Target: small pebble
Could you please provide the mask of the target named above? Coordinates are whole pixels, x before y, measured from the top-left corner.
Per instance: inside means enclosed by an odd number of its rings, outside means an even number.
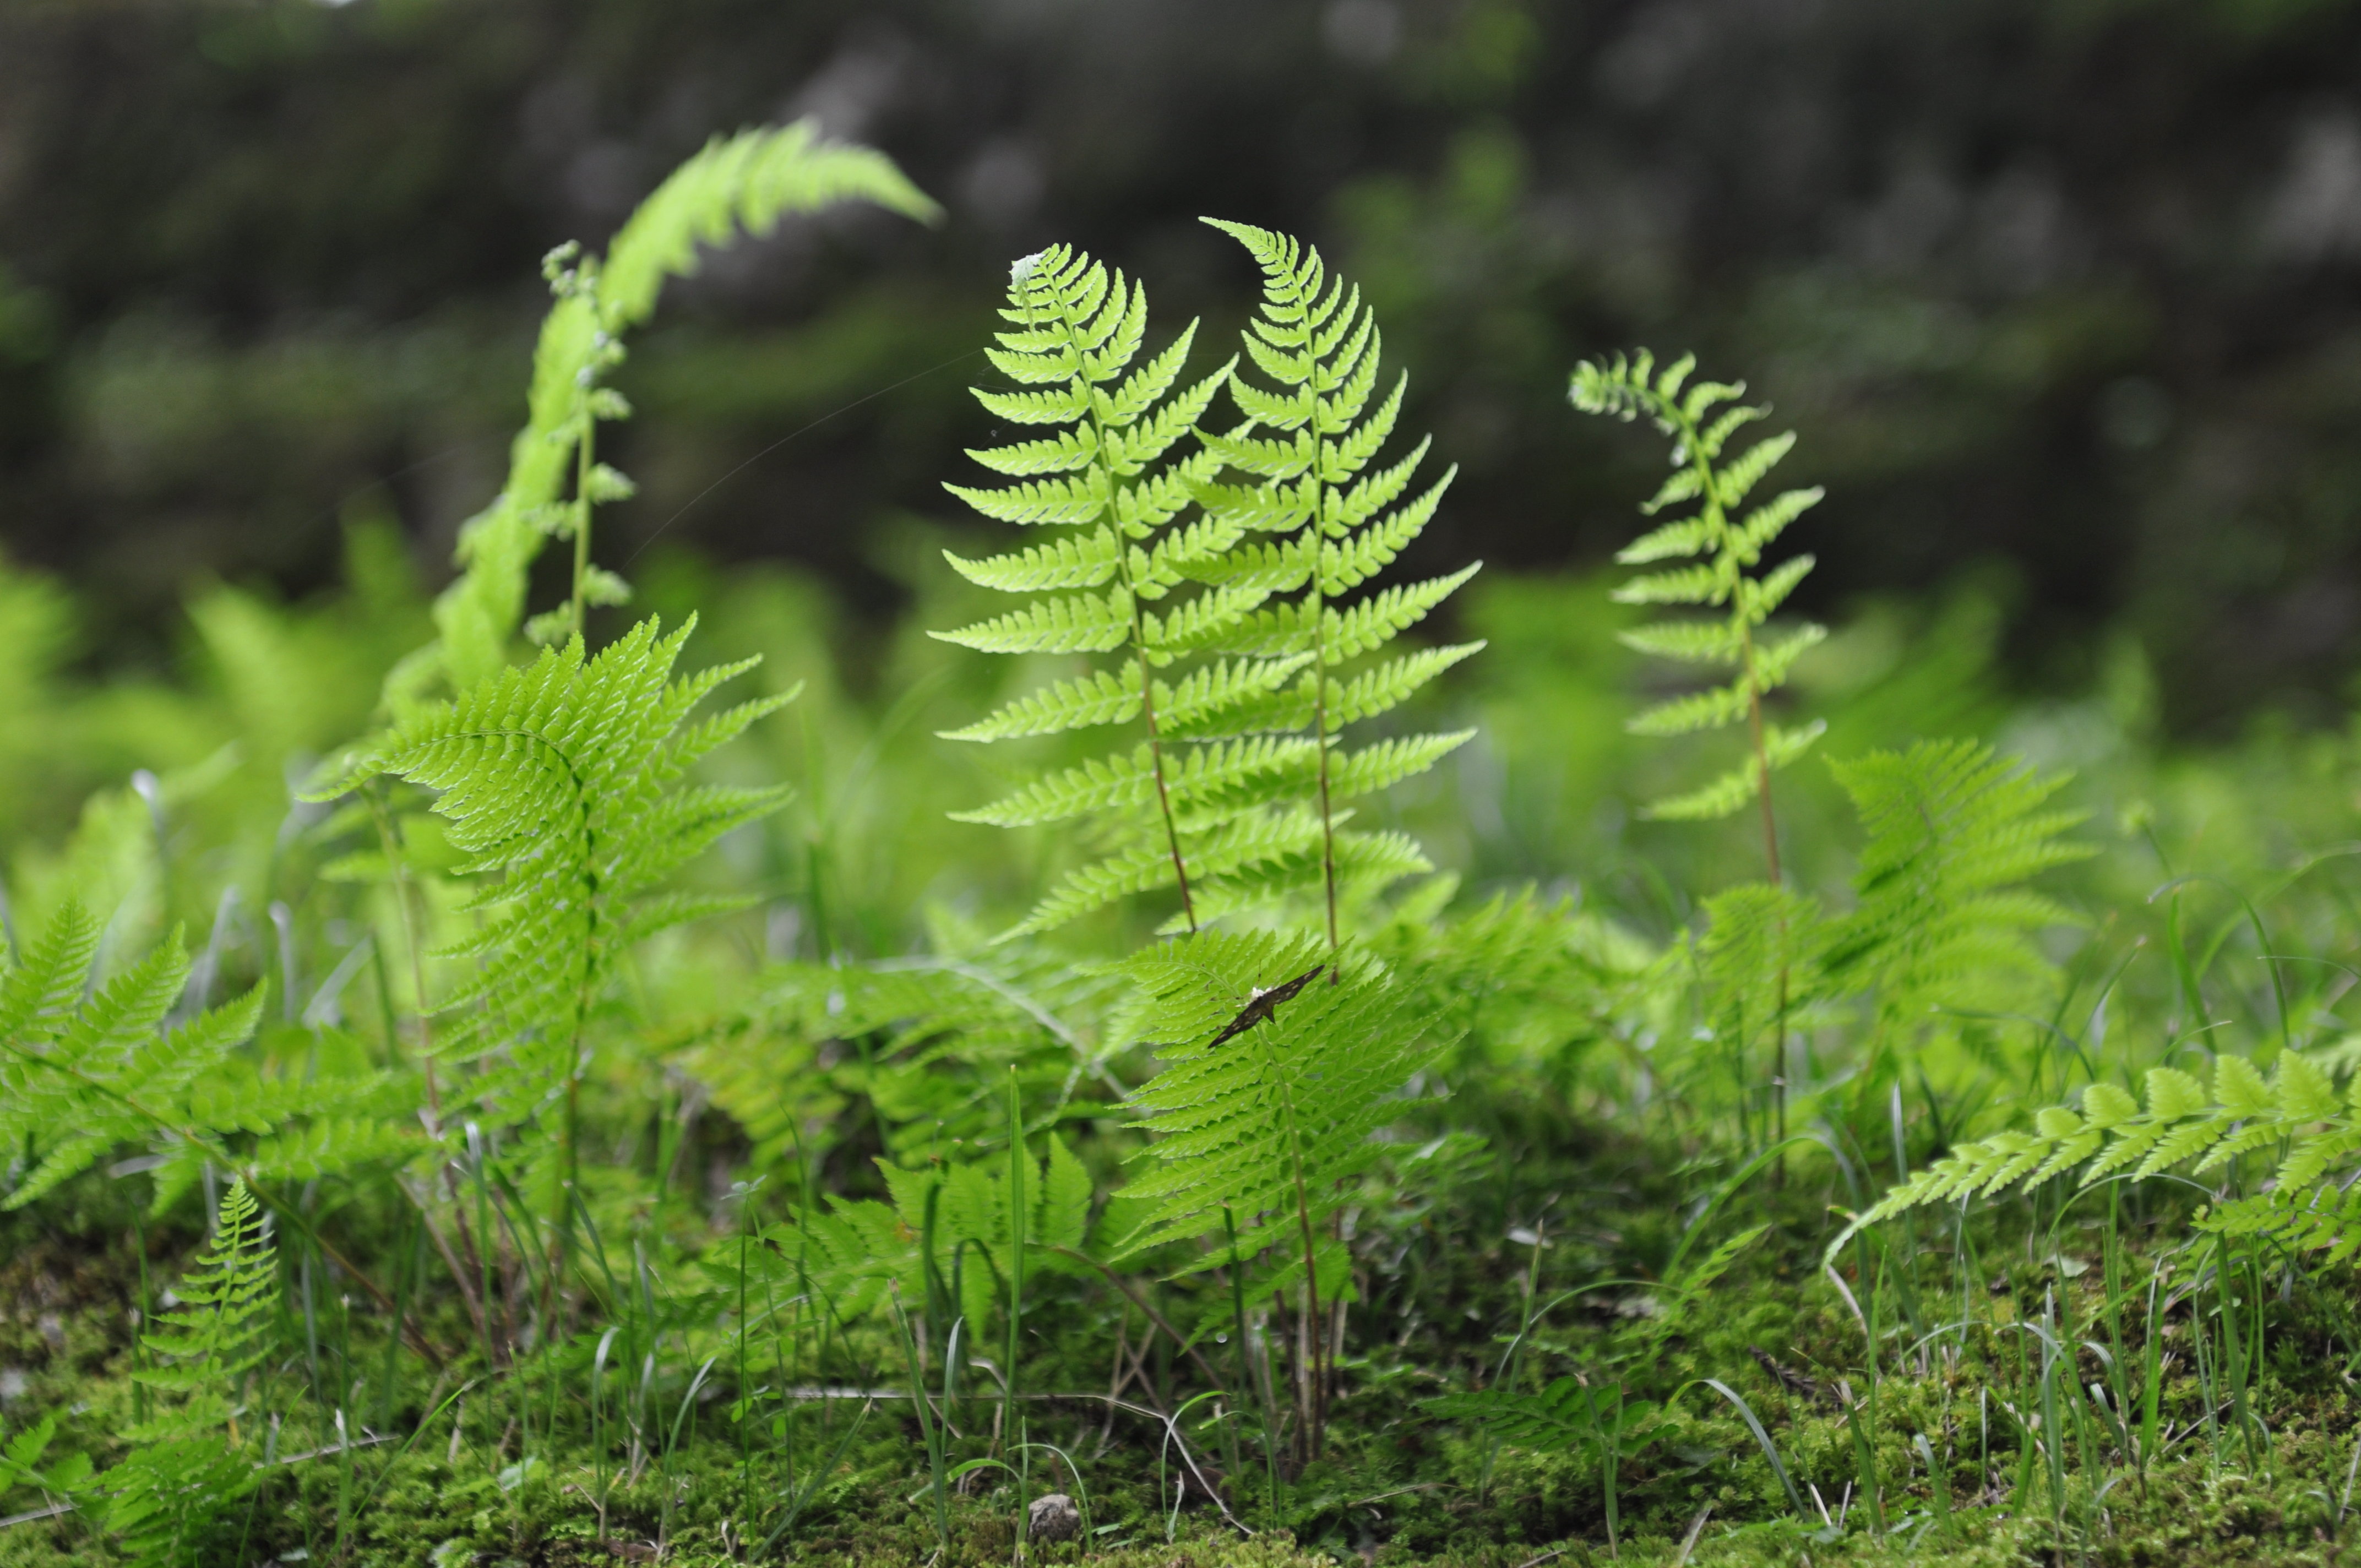
[[[1035,1499],[1028,1509],[1029,1534],[1034,1540],[1045,1542],[1063,1541],[1074,1538],[1080,1530],[1081,1517],[1076,1504],[1070,1496],[1060,1493],[1051,1493]]]

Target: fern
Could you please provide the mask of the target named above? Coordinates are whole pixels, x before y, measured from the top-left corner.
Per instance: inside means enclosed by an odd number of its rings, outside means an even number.
[[[570,247],[553,253],[544,268],[558,299],[541,328],[530,385],[528,422],[513,440],[507,483],[491,505],[463,526],[457,554],[463,572],[433,607],[438,641],[398,666],[387,684],[399,709],[441,674],[455,690],[467,690],[501,669],[523,616],[529,567],[550,537],[571,541],[574,560],[568,600],[532,626],[542,641],[580,632],[587,607],[627,600],[626,585],[589,564],[590,519],[595,505],[630,494],[630,481],[595,458],[598,423],[629,417],[628,402],[600,381],[623,357],[622,335],[651,316],[664,280],[695,273],[699,247],[727,244],[741,227],[757,236],[771,232],[784,215],[858,199],[930,222],[939,212],[884,156],[868,148],[827,141],[807,120],[714,140],[673,172],[637,209],[616,236],[602,264]]]
[[[1121,981],[1043,951],[1034,943],[1007,943],[971,958],[917,957],[853,965],[781,964],[765,970],[760,995],[714,1030],[688,1058],[699,1080],[752,1141],[758,1164],[789,1157],[811,1118],[836,1114],[854,1096],[865,1097],[888,1124],[887,1153],[911,1159],[946,1137],[981,1136],[994,1121],[975,1082],[975,1069],[1019,1068],[1028,1078],[1064,1071],[1066,1098],[1087,1077],[1115,1095],[1123,1092],[1101,1058],[1093,1027]]]
[[[1355,1195],[1347,1185],[1381,1157],[1373,1135],[1400,1113],[1392,1097],[1448,1043],[1427,1033],[1410,992],[1365,962],[1335,959],[1316,938],[1211,933],[1151,948],[1121,966],[1142,988],[1141,1010],[1125,1031],[1156,1042],[1163,1070],[1134,1094],[1135,1124],[1155,1138],[1142,1157],[1150,1167],[1125,1190],[1138,1216],[1119,1251],[1126,1258],[1176,1243],[1224,1237],[1224,1245],[1184,1266],[1184,1273],[1219,1266],[1242,1267],[1268,1250],[1290,1260],[1261,1286],[1267,1293],[1301,1288],[1318,1344],[1331,1344],[1321,1302],[1335,1302],[1343,1288],[1345,1256],[1331,1223]],[[1306,1456],[1319,1453],[1334,1376],[1333,1356],[1323,1348],[1302,1369],[1299,1402]]]
[[[1958,1148],[1889,1192],[1845,1229],[1830,1253],[1861,1229],[1927,1204],[1984,1197],[2079,1172],[2082,1188],[2119,1174],[2140,1179],[2182,1166],[2202,1175],[2245,1155],[2264,1153],[2272,1168],[2271,1193],[2223,1205],[2202,1223],[2234,1234],[2283,1235],[2290,1245],[2328,1251],[2339,1262],[2361,1250],[2361,1234],[2343,1183],[2325,1179],[2349,1171],[2361,1155],[2361,1100],[2342,1102],[2325,1071],[2296,1052],[2283,1050],[2269,1079],[2245,1058],[2225,1054],[2215,1060],[2211,1086],[2180,1069],[2155,1068],[2145,1073],[2144,1102],[2114,1083],[2092,1083],[2076,1107],[2055,1106],[2039,1111],[2031,1124]]]
[[[155,1206],[159,1212],[192,1186],[207,1162],[245,1171],[255,1179],[306,1179],[378,1159],[399,1158],[416,1147],[416,1136],[387,1115],[401,1111],[400,1091],[384,1075],[264,1079],[238,1053],[255,1031],[264,998],[262,989],[170,1025],[166,1021],[186,989],[191,965],[176,933],[148,956],[99,984],[96,967],[103,927],[71,899],[0,979],[0,1146],[37,1155],[2,1206],[20,1209],[128,1142],[152,1147]]]
[[[591,658],[577,636],[526,666],[505,668],[456,698],[419,710],[317,780],[306,798],[328,800],[388,773],[433,788],[463,874],[484,879],[471,906],[477,929],[444,955],[473,962],[473,975],[442,1002],[437,1055],[493,1063],[476,1091],[511,1120],[527,1121],[562,1089],[560,1235],[566,1234],[576,1165],[576,1109],[588,1025],[634,945],[661,930],[734,906],[741,901],[657,891],[725,832],[781,806],[785,791],[682,785],[685,775],[700,759],[789,699],[782,696],[743,702],[692,724],[688,715],[720,685],[753,665],[752,659],[673,679],[672,670],[695,620],[667,637],[653,617]]]
[[[987,351],[995,367],[1028,391],[974,393],[987,410],[1007,422],[1058,428],[1055,435],[970,453],[982,466],[1017,480],[998,488],[945,486],[983,517],[1005,522],[1088,530],[1079,536],[976,561],[945,554],[963,577],[1001,593],[1043,594],[1020,609],[936,637],[993,653],[1124,653],[1121,667],[1054,683],[949,738],[983,741],[1137,721],[1145,739],[1136,751],[1038,780],[1004,802],[960,818],[1012,827],[1096,817],[1115,848],[1069,875],[1009,936],[1044,929],[1127,894],[1176,886],[1184,919],[1193,927],[1197,911],[1180,826],[1195,797],[1173,774],[1166,741],[1200,709],[1261,690],[1248,677],[1231,681],[1228,697],[1211,688],[1220,674],[1207,671],[1196,693],[1156,678],[1185,653],[1191,620],[1182,600],[1160,616],[1147,607],[1170,600],[1235,540],[1235,532],[1173,526],[1213,465],[1202,453],[1176,454],[1230,368],[1175,390],[1196,326],[1135,367],[1148,326],[1146,289],[1062,245],[1013,267],[998,348]]]
[[[101,1478],[111,1497],[106,1520],[135,1563],[174,1568],[203,1560],[206,1543],[229,1509],[258,1485],[259,1469],[252,1454],[258,1422],[240,1423],[247,1412],[247,1396],[272,1347],[278,1266],[255,1200],[242,1181],[235,1181],[220,1201],[214,1235],[177,1289],[181,1306],[141,1337],[151,1364],[133,1375],[140,1382],[183,1398],[125,1434],[134,1445],[130,1455]]]
[[[1729,683],[1655,705],[1628,721],[1634,733],[1670,736],[1747,724],[1751,747],[1747,760],[1706,785],[1647,806],[1648,816],[1678,819],[1722,818],[1760,802],[1772,882],[1780,881],[1769,774],[1802,755],[1825,729],[1819,722],[1787,730],[1764,717],[1764,697],[1784,683],[1798,655],[1825,638],[1823,628],[1808,622],[1772,638],[1763,629],[1814,565],[1811,555],[1795,555],[1767,572],[1757,572],[1765,553],[1790,523],[1822,497],[1818,488],[1789,490],[1741,512],[1755,487],[1794,445],[1792,432],[1763,440],[1725,459],[1732,438],[1768,410],[1739,403],[1743,384],[1687,381],[1696,361],[1687,356],[1660,372],[1643,350],[1633,358],[1578,365],[1572,378],[1569,399],[1582,411],[1631,419],[1644,414],[1673,441],[1673,472],[1642,510],[1650,515],[1695,503],[1695,513],[1661,524],[1618,554],[1625,565],[1696,561],[1633,577],[1613,595],[1619,602],[1719,609],[1719,618],[1660,622],[1618,634],[1640,652],[1674,661],[1735,669]]]
[[[1855,881],[1856,908],[1828,930],[1824,959],[1834,984],[1850,992],[1874,994],[1882,1022],[1891,1029],[1924,1015],[1931,1002],[1959,1006],[1963,988],[2009,975],[2046,977],[2050,968],[2028,939],[2039,928],[2077,923],[2070,910],[2021,885],[2043,872],[2086,858],[2094,849],[2059,837],[2081,820],[2082,813],[2048,808],[2069,775],[2040,776],[1981,742],[1922,741],[1901,752],[1876,752],[1831,765],[1868,833]]]
[[[1015,1272],[1007,1162],[1005,1157],[911,1168],[879,1160],[891,1201],[832,1200],[828,1212],[813,1214],[800,1232],[790,1226],[772,1234],[779,1257],[801,1256],[836,1310],[849,1321],[882,1308],[891,1286],[910,1302],[928,1302],[965,1319],[971,1344],[981,1335],[995,1296],[1005,1303]],[[1051,1136],[1041,1163],[1026,1162],[1026,1271],[1070,1272],[1088,1234],[1092,1183],[1083,1167],[1062,1141]]]
[[[1398,418],[1403,385],[1365,420],[1379,362],[1374,318],[1294,240],[1225,224],[1266,264],[1264,315],[1246,350],[1285,390],[1267,393],[1234,374],[1236,360],[1174,392],[1196,326],[1135,369],[1146,332],[1145,291],[1078,252],[1057,247],[1014,268],[995,366],[1030,391],[976,393],[989,411],[1008,422],[1059,427],[1056,434],[972,455],[1017,482],[997,488],[948,488],[985,518],[1087,532],[983,560],[950,559],[968,579],[998,591],[1040,595],[1020,609],[937,636],[988,652],[1121,655],[1122,664],[1054,681],[949,737],[978,742],[1137,722],[1137,747],[1067,767],[961,819],[1013,828],[1091,819],[1103,852],[1066,875],[1009,935],[1036,932],[1138,894],[1177,889],[1177,930],[1323,885],[1333,945],[1340,882],[1373,889],[1429,866],[1417,846],[1400,834],[1347,830],[1341,804],[1423,771],[1468,738],[1466,733],[1398,738],[1347,753],[1337,743],[1344,727],[1385,714],[1474,648],[1427,650],[1339,675],[1421,620],[1475,570],[1338,602],[1381,571],[1424,528],[1450,477],[1398,507],[1425,446],[1387,469],[1364,474]],[[1225,436],[1198,427],[1224,385],[1248,418]],[[1248,486],[1214,483],[1225,467],[1260,479]]]
[[[1255,483],[1201,487],[1199,493],[1212,522],[1278,536],[1277,543],[1233,551],[1221,571],[1256,592],[1301,589],[1300,597],[1210,618],[1200,645],[1256,654],[1269,668],[1298,662],[1301,673],[1232,729],[1309,730],[1291,777],[1277,775],[1263,793],[1267,801],[1306,800],[1317,809],[1319,853],[1273,853],[1247,883],[1257,899],[1302,884],[1321,887],[1331,949],[1338,946],[1340,879],[1375,889],[1431,866],[1409,839],[1348,828],[1340,804],[1429,768],[1474,732],[1416,736],[1353,752],[1341,746],[1345,727],[1382,716],[1483,644],[1466,643],[1366,662],[1444,602],[1479,566],[1351,598],[1420,537],[1456,474],[1455,466],[1414,497],[1409,494],[1429,439],[1387,466],[1371,467],[1396,428],[1408,388],[1406,373],[1372,406],[1379,384],[1381,334],[1357,288],[1329,273],[1318,252],[1292,237],[1234,222],[1205,220],[1246,247],[1265,277],[1260,311],[1241,334],[1247,357],[1275,390],[1235,374],[1227,385],[1245,422],[1227,433],[1201,433],[1206,450]]]

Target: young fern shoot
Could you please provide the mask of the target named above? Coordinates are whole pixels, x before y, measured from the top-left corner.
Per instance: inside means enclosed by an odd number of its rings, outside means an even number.
[[[1643,413],[1673,441],[1673,472],[1642,510],[1648,514],[1694,501],[1696,513],[1659,526],[1619,553],[1617,561],[1631,566],[1687,558],[1698,564],[1649,573],[1626,582],[1612,597],[1623,603],[1697,606],[1721,609],[1719,619],[1664,621],[1623,632],[1622,641],[1644,653],[1676,661],[1735,668],[1730,682],[1649,707],[1628,722],[1634,733],[1670,736],[1747,724],[1750,744],[1747,759],[1709,784],[1645,807],[1653,817],[1697,820],[1721,818],[1759,803],[1769,881],[1782,879],[1769,775],[1802,755],[1825,729],[1819,722],[1787,730],[1764,717],[1764,697],[1784,682],[1797,656],[1825,638],[1825,629],[1807,621],[1781,636],[1766,638],[1763,628],[1815,565],[1809,554],[1793,556],[1767,573],[1756,573],[1764,554],[1794,520],[1822,498],[1819,488],[1790,489],[1740,515],[1747,496],[1795,444],[1792,431],[1760,441],[1725,463],[1721,458],[1733,437],[1769,411],[1738,403],[1744,385],[1702,381],[1683,390],[1696,361],[1687,355],[1658,374],[1649,352],[1601,365],[1585,361],[1574,371],[1569,396],[1577,410],[1631,420]]]

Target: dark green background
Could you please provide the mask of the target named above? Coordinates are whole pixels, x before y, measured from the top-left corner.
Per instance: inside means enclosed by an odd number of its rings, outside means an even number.
[[[989,430],[961,391],[1008,258],[1066,237],[1147,278],[1167,331],[1201,310],[1224,336],[1254,286],[1245,258],[1191,219],[1213,212],[1305,232],[1365,283],[1413,381],[1413,418],[1464,470],[1427,554],[1538,568],[1595,565],[1631,531],[1659,457],[1653,439],[1575,417],[1561,395],[1573,359],[1635,343],[1700,349],[1713,372],[1747,377],[1804,436],[1789,471],[1833,491],[1795,536],[1823,558],[1812,608],[1979,575],[2007,604],[2011,667],[2030,685],[2080,685],[2126,630],[2147,650],[2177,729],[2217,732],[2266,707],[2334,712],[2361,633],[2356,516],[2361,499],[2361,6],[2319,0],[969,0],[969,4],[555,0],[12,0],[0,23],[0,516],[11,555],[66,574],[92,598],[89,658],[146,660],[170,647],[177,598],[208,574],[306,593],[335,572],[342,519],[394,515],[438,575],[457,525],[496,489],[544,295],[536,260],[562,238],[598,242],[664,172],[713,132],[807,114],[886,149],[950,209],[941,229],[844,212],[732,252],[671,296],[620,379],[642,410],[618,457],[644,488],[606,524],[600,554],[618,565],[654,533],[723,558],[774,554],[818,565],[875,613],[900,597],[880,545],[900,515],[953,519],[939,487]]]

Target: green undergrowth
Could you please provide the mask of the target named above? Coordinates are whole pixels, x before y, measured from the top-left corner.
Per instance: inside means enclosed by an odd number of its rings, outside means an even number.
[[[2357,1425],[2348,1399],[2356,1327],[2349,1297],[2305,1288],[2263,1304],[2263,1346],[2248,1398],[2268,1437],[2257,1451],[2208,1431],[2184,1312],[2164,1320],[2166,1451],[2096,1496],[2074,1475],[2056,1500],[1999,1404],[2025,1387],[2008,1333],[2052,1297],[2091,1334],[2077,1376],[2104,1379],[2107,1222],[2070,1220],[2048,1252],[2004,1215],[1982,1216],[1962,1236],[1927,1236],[1911,1263],[1930,1314],[1968,1331],[1883,1329],[1873,1451],[1887,1534],[1870,1531],[1844,1395],[1866,1390],[1861,1320],[1817,1266],[1815,1216],[1842,1191],[1839,1173],[1798,1163],[1784,1188],[1753,1192],[1732,1221],[1769,1226],[1701,1295],[1677,1299],[1646,1283],[1683,1225],[1676,1151],[1611,1139],[1472,1168],[1378,1259],[1356,1314],[1368,1352],[1348,1363],[1328,1454],[1288,1479],[1274,1510],[1257,1465],[1227,1473],[1219,1424],[1184,1422],[1185,1457],[1151,1412],[1174,1407],[1171,1346],[1148,1358],[1122,1411],[1101,1400],[1118,1351],[1114,1311],[1077,1291],[1037,1303],[1023,1377],[1031,1492],[1064,1491],[1083,1500],[1090,1531],[1081,1543],[1031,1545],[1034,1561],[1127,1565],[1370,1562],[1514,1568],[1545,1553],[1572,1563],[1608,1562],[1596,1458],[1495,1443],[1422,1409],[1438,1388],[1496,1376],[1535,1284],[1544,1303],[1585,1285],[1526,1332],[1534,1381],[1557,1367],[1620,1363],[1636,1387],[1670,1400],[1644,1451],[1620,1466],[1619,1561],[1655,1563],[2321,1563],[2343,1539]],[[603,1563],[653,1554],[686,1564],[740,1561],[798,1482],[773,1453],[749,1463],[720,1416],[730,1393],[693,1404],[686,1442],[609,1490],[602,1541],[577,1393],[530,1376],[448,1405],[442,1396],[484,1369],[461,1358],[441,1377],[414,1365],[362,1398],[390,1419],[347,1477],[335,1453],[278,1465],[240,1527],[247,1561],[321,1561],[341,1487],[369,1498],[347,1546],[353,1561],[392,1565]],[[117,1190],[87,1178],[60,1194],[72,1208],[48,1226],[13,1219],[0,1350],[24,1404],[68,1409],[57,1442],[104,1457],[116,1452],[132,1401],[126,1300],[137,1292],[135,1256],[94,1227],[127,1222]],[[950,1497],[948,1554],[926,1506],[927,1451],[878,1340],[849,1345],[833,1380],[887,1397],[839,1397],[835,1419],[871,1407],[794,1524],[795,1560],[830,1563],[1005,1563],[1016,1549],[1015,1487],[992,1470]],[[0,1532],[0,1563],[14,1568],[103,1557],[86,1521],[65,1517]],[[2115,1223],[2126,1277],[2152,1276],[2186,1224],[2186,1207]],[[1808,1508],[1798,1519],[1756,1438],[1707,1376],[1726,1382],[1761,1421]],[[517,1408],[555,1392],[566,1418],[519,1464]],[[997,1400],[975,1400],[957,1453],[985,1453]],[[1948,1521],[1933,1513],[1920,1433],[1936,1448],[1952,1505]],[[1484,1211],[1499,1199],[1543,1222],[1513,1236],[1488,1231]],[[383,1343],[366,1338],[336,1351],[365,1382],[383,1365]],[[150,1238],[159,1275],[193,1238],[167,1230]],[[1192,1460],[1237,1517],[1227,1523],[1190,1475]],[[299,1454],[317,1441],[291,1420],[279,1443]],[[691,1369],[662,1376],[667,1421]],[[467,1325],[445,1311],[429,1332],[456,1338]],[[814,1426],[822,1401],[811,1397],[795,1419]],[[388,1455],[435,1404],[417,1442]]]
[[[68,1561],[139,1568],[477,1568],[585,1562],[1284,1563],[2331,1563],[2351,1528],[2361,1223],[2361,860],[2351,842],[2361,738],[2272,723],[2207,754],[2168,746],[2138,648],[2120,643],[2081,697],[2012,695],[1992,661],[2004,609],[1987,591],[1799,622],[1787,603],[1813,566],[1784,537],[1821,493],[1741,387],[1639,352],[1576,368],[1572,410],[1652,425],[1669,463],[1618,583],[1410,574],[1455,472],[1400,425],[1409,389],[1358,287],[1298,238],[1220,220],[1252,316],[1226,361],[1150,315],[1143,281],[1063,245],[1014,261],[978,388],[973,473],[945,480],[966,521],[882,524],[869,545],[914,601],[894,626],[854,625],[793,573],[652,557],[639,585],[599,565],[598,509],[631,493],[600,433],[629,416],[629,334],[708,249],[840,201],[939,216],[881,157],[797,126],[714,141],[594,256],[564,247],[506,485],[461,532],[456,576],[430,600],[388,534],[357,524],[346,591],[310,607],[224,587],[192,600],[185,668],[100,680],[62,663],[62,591],[0,570],[0,683],[38,723],[0,727],[0,1568]],[[1035,1539],[1031,1505],[1068,1492],[1074,1537]]]

